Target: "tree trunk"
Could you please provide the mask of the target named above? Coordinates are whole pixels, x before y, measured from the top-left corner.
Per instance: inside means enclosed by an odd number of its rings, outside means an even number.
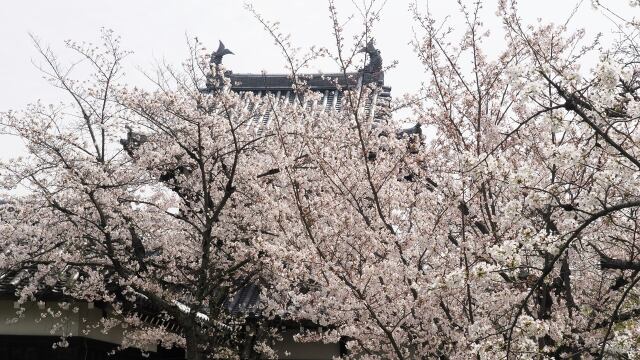
[[[254,360],[260,358],[259,354],[255,351],[254,347],[259,339],[260,339],[263,332],[263,325],[261,322],[254,320],[250,320],[246,322],[244,333],[243,340],[240,345],[239,350],[239,355],[241,359],[246,360]]]
[[[186,360],[204,360],[202,353],[199,348],[199,343],[197,334],[197,330],[193,327],[185,328],[186,349]]]

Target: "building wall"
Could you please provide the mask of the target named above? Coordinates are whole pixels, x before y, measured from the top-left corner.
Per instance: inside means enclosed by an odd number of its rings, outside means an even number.
[[[0,300],[0,335],[27,335],[56,336],[83,336],[97,340],[120,344],[122,339],[122,328],[116,327],[106,334],[97,329],[93,329],[87,332],[81,330],[87,330],[89,324],[95,324],[102,316],[102,311],[97,308],[90,309],[88,303],[72,303],[63,308],[56,302],[37,303],[30,302],[20,305],[24,310],[20,318],[16,313],[20,310],[14,306],[15,302],[8,300]]]
[[[79,349],[88,342],[94,351],[98,350],[107,352],[109,344],[121,345],[123,337],[123,330],[120,326],[116,326],[106,333],[101,332],[102,326],[97,326],[104,313],[98,308],[92,308],[86,303],[73,303],[64,309],[56,302],[49,302],[41,304],[30,302],[21,305],[24,309],[23,316],[17,318],[14,302],[10,300],[0,300],[0,339],[4,339],[5,349],[0,341],[0,354],[6,350],[7,344],[14,344],[15,349],[20,349],[16,354],[27,354],[29,339],[37,339],[38,343],[46,344],[35,348],[45,347],[47,351],[51,351],[51,345],[56,341],[60,340],[60,336],[81,337],[89,340],[74,339],[71,344],[76,344]],[[282,335],[282,340],[273,346],[280,359],[329,359],[340,355],[339,345],[335,343],[298,343],[293,340],[294,331],[285,331]],[[144,349],[152,353],[151,358],[168,359],[157,354],[155,347]],[[1,360],[10,359],[22,359],[20,355],[9,357],[0,357]],[[75,354],[74,349],[62,349],[63,353]],[[139,352],[128,351],[130,353],[139,355]]]
[[[306,359],[310,360],[315,359],[329,359],[340,356],[340,349],[338,343],[325,343],[319,342],[303,343],[295,342],[293,339],[294,332],[285,332],[282,341],[275,344],[274,349],[277,353],[279,359]]]

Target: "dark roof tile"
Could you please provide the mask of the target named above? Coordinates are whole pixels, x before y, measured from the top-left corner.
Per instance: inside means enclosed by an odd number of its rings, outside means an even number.
[[[230,73],[231,88],[235,91],[256,91],[291,90],[293,82],[290,76],[283,74],[236,74]],[[333,90],[337,88],[336,84],[342,87],[353,87],[357,85],[359,73],[349,73],[345,76],[344,74],[304,74],[299,76],[309,87],[312,91]]]

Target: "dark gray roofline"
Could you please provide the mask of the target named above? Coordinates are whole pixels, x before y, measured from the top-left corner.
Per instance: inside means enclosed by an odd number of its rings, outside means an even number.
[[[272,74],[264,73],[266,74],[260,73],[229,73],[230,75],[239,76],[263,77],[290,77],[290,74]],[[344,77],[344,73],[305,73],[303,74],[298,74],[298,77],[302,78],[307,77]],[[356,77],[361,74],[357,72],[349,72],[345,74],[348,76],[352,75]]]
[[[231,89],[234,91],[272,91],[283,90],[285,91],[293,89],[293,81],[289,75],[281,74],[237,74],[229,73],[228,76],[231,82]],[[357,86],[359,81],[360,73],[350,73],[344,74],[331,73],[327,74],[300,74],[299,79],[303,81],[313,91],[334,90],[339,86],[345,88],[353,88]]]
[[[364,84],[368,84],[374,82],[386,88],[384,91],[388,92],[389,87],[384,86],[384,72],[370,73],[359,71],[360,72],[338,73],[329,73],[299,74],[298,76],[306,85],[312,91],[330,91],[335,90],[339,87],[342,89],[353,89]],[[289,74],[267,74],[245,73],[234,73],[228,70],[224,75],[231,81],[231,90],[238,92],[264,92],[289,91],[293,90],[293,82]],[[212,84],[215,83],[211,77],[208,81],[206,90],[210,91],[215,90]]]

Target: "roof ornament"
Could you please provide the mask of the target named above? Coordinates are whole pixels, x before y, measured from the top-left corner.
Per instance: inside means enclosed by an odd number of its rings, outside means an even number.
[[[369,61],[362,70],[365,73],[369,73],[374,74],[382,72],[382,59],[380,55],[380,50],[376,49],[374,43],[375,43],[373,37],[358,53],[366,53],[369,57]]]
[[[126,125],[125,128],[127,131],[127,139],[120,139],[120,143],[125,151],[133,158],[134,150],[135,150],[145,143],[148,139],[147,135],[142,134],[134,131],[130,126]]]
[[[213,64],[217,65],[221,65],[222,63],[223,56],[231,54],[235,54],[234,53],[225,47],[223,43],[220,40],[218,49],[211,54],[211,58],[210,62]]]

